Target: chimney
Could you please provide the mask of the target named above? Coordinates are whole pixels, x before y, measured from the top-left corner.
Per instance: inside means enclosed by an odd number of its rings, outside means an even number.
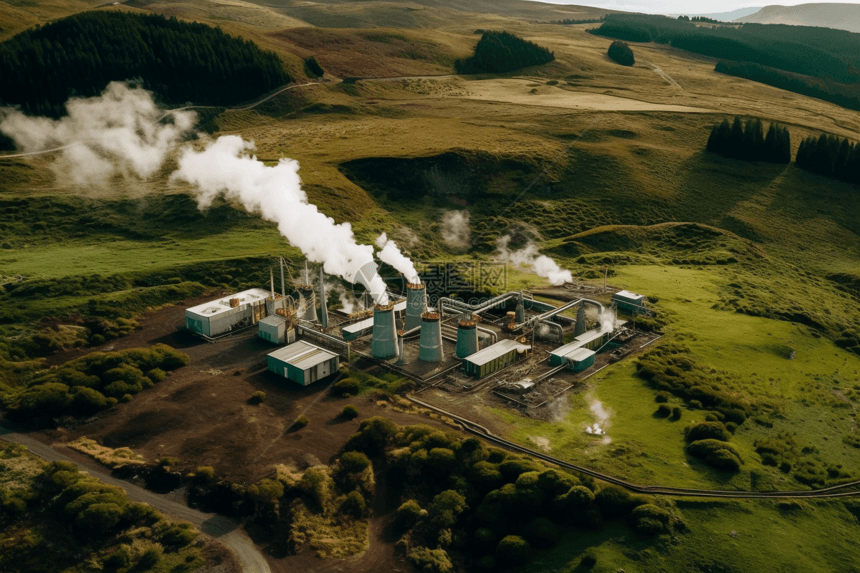
[[[467,315],[460,320],[458,325],[456,349],[456,357],[462,359],[472,355],[478,351],[478,341],[476,323],[474,319],[471,315]]]
[[[520,292],[518,299],[516,307],[516,323],[521,324],[525,322],[525,316],[523,296]]]
[[[303,319],[312,322],[317,320],[316,309],[316,300],[314,288],[303,286],[298,289],[300,295],[306,306],[304,313],[302,316]]]
[[[580,303],[577,313],[575,325],[574,330],[574,337],[580,336],[582,334],[586,332],[587,328],[585,311],[584,304]]]
[[[374,309],[371,352],[372,356],[379,359],[389,359],[397,356],[397,333],[395,325],[395,318],[392,304],[385,305],[376,305]]]
[[[424,283],[407,283],[407,299],[404,330],[408,332],[422,324],[422,315],[426,310],[426,289]]]
[[[320,270],[320,322],[323,329],[328,328],[328,319],[327,302],[325,288],[325,277],[323,268],[321,265]]]
[[[426,312],[421,315],[420,345],[419,354],[419,359],[429,362],[442,362],[444,359],[443,340],[442,339],[440,315],[435,312]]]
[[[404,331],[400,330],[396,333],[398,334],[397,339],[398,358],[397,363],[398,365],[402,365],[404,361],[404,344],[403,337]]]

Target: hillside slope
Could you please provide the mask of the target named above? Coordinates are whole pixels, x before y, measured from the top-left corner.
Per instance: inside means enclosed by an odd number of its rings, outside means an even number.
[[[736,19],[735,22],[750,23],[798,25],[825,27],[856,32],[860,32],[860,5],[847,3],[814,3],[792,6],[784,6],[776,5],[766,6],[756,13]]]

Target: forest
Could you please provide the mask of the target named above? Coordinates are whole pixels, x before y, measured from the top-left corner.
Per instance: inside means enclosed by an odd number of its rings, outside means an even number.
[[[740,118],[736,116],[731,124],[725,119],[713,127],[707,143],[707,150],[733,158],[751,161],[762,161],[786,164],[791,162],[791,143],[788,129],[771,122],[766,135],[761,120],[757,118],[752,118],[743,123]]]
[[[847,139],[827,134],[822,134],[818,137],[810,136],[802,141],[798,150],[795,161],[798,167],[819,174],[855,183],[860,183],[860,145]]]
[[[138,80],[162,102],[181,103],[188,101],[203,104],[228,105],[248,100],[292,80],[276,54],[262,50],[252,42],[230,36],[219,29],[197,23],[189,23],[158,15],[147,15],[107,11],[82,13],[25,31],[0,44],[0,104],[21,106],[25,112],[58,117],[64,113],[63,105],[70,96],[90,97],[101,93],[110,81]]]
[[[857,83],[857,70],[860,63],[860,35],[845,31],[815,27],[778,25],[746,24],[736,28],[731,26],[702,27],[690,22],[659,16],[624,14],[609,14],[601,27],[590,31],[594,34],[634,42],[656,42],[710,57],[758,64],[790,72],[843,83]]]
[[[860,92],[856,86],[789,72],[746,62],[721,61],[716,64],[715,71],[725,74],[751,80],[796,93],[831,102],[849,109],[860,110]]]
[[[540,65],[553,61],[556,57],[548,49],[504,31],[485,31],[475,49],[474,55],[464,60],[456,60],[455,67],[458,73],[470,74],[479,73],[501,73],[520,69],[531,66]]]

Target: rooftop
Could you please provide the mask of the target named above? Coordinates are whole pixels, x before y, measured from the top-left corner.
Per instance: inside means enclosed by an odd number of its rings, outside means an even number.
[[[338,354],[314,345],[304,341],[299,341],[267,354],[269,356],[303,370],[310,368],[338,356]]]
[[[613,297],[617,296],[618,297],[635,300],[641,300],[645,298],[645,296],[625,290],[621,290],[613,295]]]
[[[229,295],[216,300],[205,303],[186,309],[186,313],[190,313],[209,318],[213,317],[231,310],[230,299],[239,298],[239,306],[258,302],[264,300],[270,296],[270,292],[259,288],[255,288]]]
[[[573,341],[558,348],[552,351],[551,354],[558,356],[568,357],[573,352],[582,347],[589,342],[603,335],[604,331],[600,329],[588,331],[577,337]]]
[[[370,318],[353,323],[342,328],[342,331],[353,334],[372,328],[374,320],[372,317]]]
[[[270,315],[265,318],[259,321],[259,324],[264,324],[268,326],[278,327],[287,322],[287,321],[284,317],[277,315]]]
[[[595,355],[595,352],[586,348],[580,348],[574,349],[566,355],[564,357],[573,362],[581,362]]]
[[[483,365],[514,350],[522,352],[531,348],[530,346],[521,344],[512,339],[504,339],[468,357],[465,360],[478,366]]]

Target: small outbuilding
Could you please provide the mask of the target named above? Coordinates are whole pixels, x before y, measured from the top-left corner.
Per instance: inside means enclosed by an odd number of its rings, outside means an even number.
[[[342,337],[349,342],[371,333],[373,329],[373,324],[374,320],[372,316],[371,317],[351,324],[346,326],[341,329]]]
[[[304,341],[299,341],[268,354],[267,359],[268,370],[304,386],[311,384],[338,372],[339,362],[339,355],[333,352]]]
[[[639,314],[644,312],[647,310],[645,305],[646,301],[646,297],[642,295],[625,290],[623,290],[614,294],[612,297],[613,302],[615,302],[618,309],[633,314]]]
[[[566,363],[569,369],[577,372],[585,370],[594,365],[596,353],[592,350],[582,347],[572,349],[563,355],[557,355],[555,350],[551,355],[550,363],[554,365],[560,365]]]
[[[284,317],[277,315],[271,315],[259,321],[259,327],[258,336],[263,339],[276,344],[291,344],[295,342],[296,338],[295,328],[288,328],[289,322]]]
[[[243,328],[255,325],[268,314],[266,299],[272,295],[269,291],[254,288],[244,291],[190,308],[185,311],[186,326],[190,331],[208,338],[213,338]]]
[[[480,378],[502,369],[519,360],[531,347],[520,343],[512,339],[504,339],[465,358],[463,363],[467,374]]]

